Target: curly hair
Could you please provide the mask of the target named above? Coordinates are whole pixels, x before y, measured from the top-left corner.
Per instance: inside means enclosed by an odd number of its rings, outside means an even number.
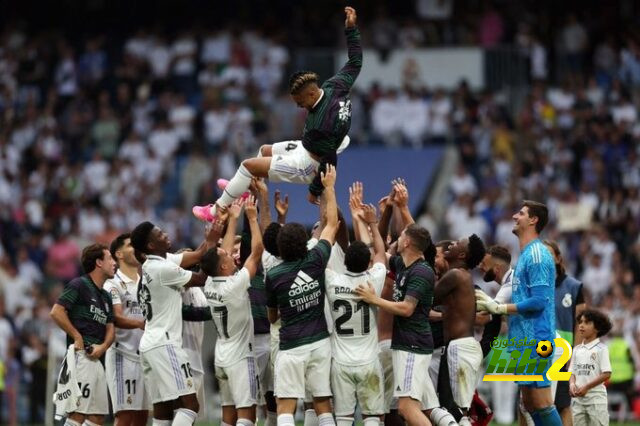
[[[609,318],[603,313],[598,310],[594,309],[587,309],[582,312],[576,317],[576,322],[578,322],[583,318],[588,322],[593,322],[595,328],[597,332],[597,338],[606,335],[612,329],[612,324]]]
[[[299,260],[305,257],[307,253],[307,249],[306,246],[308,238],[307,232],[303,225],[296,223],[288,223],[282,227],[277,237],[277,245],[281,258],[286,262]]]
[[[371,258],[371,253],[367,245],[360,241],[355,241],[349,245],[349,246],[345,252],[345,257],[344,264],[349,272],[358,273],[366,271],[368,269]]]
[[[485,248],[484,244],[480,238],[476,234],[472,234],[469,238],[467,249],[466,264],[469,269],[473,269],[481,262],[485,255]]]
[[[265,250],[272,255],[277,257],[280,256],[280,252],[278,248],[277,238],[282,228],[281,224],[275,222],[271,222],[266,228],[263,234],[263,242]]]
[[[317,83],[319,79],[319,75],[314,72],[310,71],[298,71],[291,75],[289,82],[289,91],[291,95],[295,95],[300,93],[306,86],[312,83]]]

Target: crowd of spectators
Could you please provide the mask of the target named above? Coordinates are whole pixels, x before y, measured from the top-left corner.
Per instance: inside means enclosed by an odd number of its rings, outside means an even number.
[[[1,422],[11,423],[42,420],[45,397],[47,346],[51,324],[47,314],[65,282],[79,273],[79,250],[91,241],[109,242],[114,235],[146,219],[163,224],[177,247],[191,246],[196,227],[188,207],[216,199],[215,177],[232,177],[240,159],[256,152],[260,144],[300,137],[305,116],[283,90],[292,56],[287,33],[229,30],[162,32],[139,30],[117,43],[105,36],[89,37],[80,42],[53,33],[33,34],[12,27],[0,35],[0,372]],[[381,8],[364,31],[369,45],[381,49],[448,43],[469,43],[487,46],[508,41],[530,54],[532,87],[517,109],[510,109],[499,92],[474,92],[463,82],[454,90],[444,90],[415,79],[416,71],[408,63],[403,87],[374,86],[353,93],[352,138],[355,144],[409,145],[418,148],[426,144],[455,144],[461,158],[450,184],[451,202],[442,221],[446,226],[431,227],[436,236],[456,238],[476,232],[487,242],[510,246],[515,259],[519,250],[511,231],[511,216],[523,197],[546,201],[553,216],[548,237],[559,241],[569,271],[584,281],[591,302],[603,307],[614,317],[617,330],[627,336],[635,354],[640,353],[640,96],[640,45],[633,36],[592,40],[586,23],[568,15],[553,47],[563,60],[547,61],[552,46],[536,37],[526,19],[510,33],[498,8],[490,8],[465,31],[452,18],[457,1],[416,1],[416,20],[389,21]],[[588,216],[577,228],[567,227],[566,210]],[[424,224],[436,221],[428,212],[420,219]]]

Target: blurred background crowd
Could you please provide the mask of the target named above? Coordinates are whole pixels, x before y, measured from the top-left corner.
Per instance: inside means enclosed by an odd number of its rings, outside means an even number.
[[[215,178],[232,176],[240,160],[255,153],[261,144],[301,137],[304,116],[285,92],[288,74],[297,68],[299,48],[342,49],[340,2],[302,2],[293,9],[283,1],[211,6],[195,0],[173,15],[170,4],[161,1],[156,10],[146,10],[140,23],[131,14],[105,13],[105,2],[91,1],[68,15],[57,10],[58,25],[46,25],[22,6],[1,18],[0,51],[0,346],[2,405],[0,423],[20,424],[43,421],[50,323],[48,313],[66,281],[79,274],[79,250],[92,241],[106,242],[145,219],[163,224],[178,249],[200,239],[200,227],[191,219],[190,206],[216,199]],[[606,309],[615,321],[615,332],[628,342],[636,372],[640,370],[640,75],[640,35],[637,31],[638,5],[631,1],[574,3],[570,2],[419,0],[408,2],[367,2],[358,9],[365,47],[384,52],[425,47],[468,46],[515,51],[526,62],[526,82],[516,97],[508,88],[472,88],[463,80],[454,88],[433,87],[408,61],[399,87],[376,84],[353,92],[352,145],[424,148],[435,143],[455,150],[457,158],[444,200],[425,199],[421,219],[438,238],[459,238],[476,232],[485,242],[506,245],[517,259],[517,240],[511,233],[511,217],[524,197],[547,202],[553,217],[546,237],[559,241],[568,271],[583,281],[590,303]],[[433,214],[428,203],[446,203],[441,214]],[[198,10],[223,9],[200,16]]]

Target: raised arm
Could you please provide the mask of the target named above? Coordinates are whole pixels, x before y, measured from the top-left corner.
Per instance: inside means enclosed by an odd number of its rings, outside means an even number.
[[[261,259],[264,248],[257,218],[257,211],[254,198],[250,197],[245,204],[245,214],[249,222],[251,233],[251,253],[243,265],[249,272],[251,279],[255,276],[261,261]]]
[[[327,241],[332,245],[334,244],[337,230],[338,228],[338,221],[337,204],[335,191],[336,173],[336,168],[328,164],[326,173],[322,173],[321,180],[324,187],[324,192],[323,197],[325,197],[326,203],[326,223],[319,238]]]
[[[288,212],[289,206],[289,199],[288,195],[284,195],[284,199],[281,199],[279,190],[276,190],[274,194],[274,200],[275,206],[277,213],[277,221],[283,226],[286,222],[286,217]]]
[[[352,219],[352,223],[354,231],[354,236],[357,241],[361,241],[368,245],[371,241],[368,233],[366,224],[361,220],[360,216],[362,212],[363,186],[361,182],[355,181],[349,189],[349,206]]]
[[[219,232],[214,231],[214,227],[209,225],[205,229],[205,239],[195,251],[187,251],[183,252],[183,254],[180,266],[183,268],[189,268],[199,263],[201,258],[208,249],[216,246],[221,236]],[[122,328],[117,324],[116,322],[116,326]]]
[[[331,85],[342,90],[348,91],[353,85],[360,72],[363,62],[363,58],[360,33],[356,25],[357,18],[355,9],[351,7],[345,7],[345,12],[346,16],[345,23],[345,33],[347,38],[348,58],[347,62],[337,74],[325,82],[325,85]]]
[[[394,194],[393,201],[396,207],[398,208],[401,219],[401,227],[400,231],[409,225],[415,222],[410,212],[408,204],[409,200],[409,194],[408,189],[404,180],[402,179],[397,179],[393,181],[394,189]]]
[[[237,199],[228,209],[229,215],[229,219],[227,225],[227,229],[221,245],[221,248],[225,250],[228,253],[232,253],[234,248],[236,236],[237,224],[242,209],[243,203],[242,199]]]
[[[264,232],[272,221],[271,211],[270,208],[268,188],[266,184],[262,179],[254,178],[250,185],[250,190],[258,202],[259,210],[259,223],[261,232]]]
[[[372,204],[363,206],[361,220],[368,225],[373,238],[373,244],[374,254],[373,263],[381,263],[386,265],[387,257],[386,258],[385,246],[378,228],[377,223],[378,221],[376,209]],[[368,231],[366,231],[367,237],[368,235]]]

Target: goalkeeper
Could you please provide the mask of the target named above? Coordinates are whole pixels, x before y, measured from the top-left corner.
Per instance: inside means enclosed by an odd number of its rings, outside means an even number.
[[[514,273],[512,298],[513,304],[500,304],[481,291],[476,291],[477,310],[495,314],[508,315],[509,339],[546,340],[553,341],[555,334],[555,264],[552,256],[539,237],[548,220],[548,210],[545,205],[537,202],[525,200],[520,210],[513,215],[514,224],[513,232],[519,239],[521,253]],[[546,378],[546,369],[543,373],[544,381],[521,381],[517,382],[521,390],[524,406],[531,415],[536,425],[548,425],[559,426],[563,424],[554,405],[550,387],[550,381]],[[531,347],[530,359],[536,359],[535,347]]]

